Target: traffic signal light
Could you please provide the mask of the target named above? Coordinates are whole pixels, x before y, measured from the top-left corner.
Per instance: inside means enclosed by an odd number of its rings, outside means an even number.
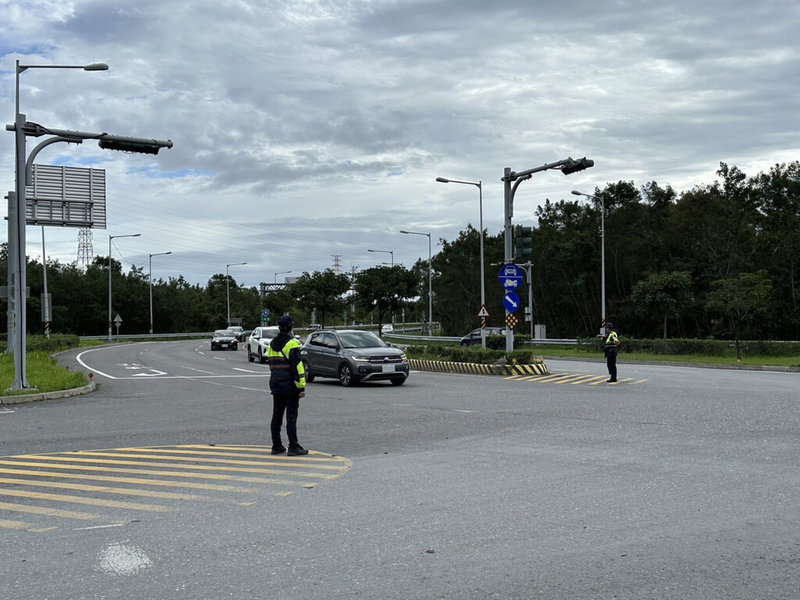
[[[533,253],[532,246],[533,241],[532,232],[532,227],[518,226],[517,225],[515,233],[515,260],[531,258]]]
[[[569,158],[567,164],[564,165],[561,170],[564,175],[568,175],[576,172],[581,171],[594,166],[594,161],[590,159],[584,157],[576,160]]]
[[[170,140],[169,145],[154,140],[151,142],[147,140],[123,139],[110,139],[104,138],[99,140],[98,144],[102,149],[116,150],[125,152],[151,154],[157,155],[161,147],[171,147],[172,143]]]

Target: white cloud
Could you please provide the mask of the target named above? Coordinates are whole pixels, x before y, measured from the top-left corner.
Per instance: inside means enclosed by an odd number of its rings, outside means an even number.
[[[234,272],[238,282],[272,281],[274,272],[324,270],[338,257],[345,270],[383,262],[366,248],[393,249],[395,261],[410,265],[427,255],[426,241],[398,233],[407,227],[449,239],[478,219],[476,188],[434,183],[435,176],[484,182],[484,225],[493,235],[502,229],[502,168],[522,170],[571,156],[594,158],[595,168],[567,177],[556,172],[538,174],[519,188],[514,219],[531,218],[537,204],[619,180],[654,181],[681,190],[712,181],[720,160],[752,173],[798,157],[796,43],[800,9],[795,2],[589,2],[342,0],[139,2],[5,0],[0,31],[0,101],[12,115],[15,58],[26,64],[78,64],[103,61],[112,67],[107,73],[31,69],[20,76],[21,107],[31,120],[57,128],[173,139],[175,147],[152,157],[102,151],[92,144],[51,146],[39,156],[42,163],[83,164],[91,160],[107,170],[109,230],[94,230],[95,254],[106,255],[108,234],[142,233],[141,237],[118,241],[125,260],[146,266],[148,253],[173,251],[154,264],[154,277],[183,276],[201,284],[230,263],[248,261]],[[47,228],[47,253],[69,263],[77,257],[77,230]],[[13,134],[0,140],[0,177],[13,187]],[[39,235],[29,228],[28,255],[40,257]]]

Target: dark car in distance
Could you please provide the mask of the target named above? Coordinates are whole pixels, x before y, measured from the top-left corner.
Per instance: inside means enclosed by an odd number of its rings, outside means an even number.
[[[472,331],[461,338],[460,343],[461,346],[468,346],[477,344],[481,344],[481,328]],[[485,327],[486,337],[492,336],[505,335],[505,329],[501,327]]]
[[[215,330],[211,339],[211,350],[220,350],[225,349],[238,350],[238,340],[234,332],[227,330]]]
[[[306,382],[313,382],[316,377],[326,377],[338,379],[342,386],[349,386],[360,382],[388,380],[394,385],[402,385],[408,377],[409,367],[405,354],[400,349],[392,347],[371,331],[357,330],[319,330],[309,334],[300,351],[306,371]]]

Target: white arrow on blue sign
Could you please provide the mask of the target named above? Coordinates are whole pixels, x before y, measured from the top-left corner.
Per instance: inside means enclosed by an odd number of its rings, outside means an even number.
[[[520,304],[520,299],[518,295],[514,292],[507,292],[504,297],[504,305],[506,309],[510,312],[515,312],[519,308]]]

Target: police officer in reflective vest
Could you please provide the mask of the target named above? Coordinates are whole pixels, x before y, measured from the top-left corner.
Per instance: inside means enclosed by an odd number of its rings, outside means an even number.
[[[615,332],[613,323],[607,322],[605,325],[604,349],[608,370],[610,377],[607,381],[609,383],[617,382],[617,371],[616,362],[618,350],[620,343],[617,333]]]
[[[305,370],[300,354],[300,343],[292,334],[294,322],[291,316],[283,315],[278,321],[279,334],[269,344],[267,355],[270,366],[270,388],[273,398],[273,412],[271,421],[272,455],[281,454],[285,452],[290,456],[308,455],[308,450],[304,449],[298,442],[296,426],[299,407],[299,400],[305,396]],[[281,430],[285,412],[286,418],[286,430],[289,446],[284,448],[281,438]]]

